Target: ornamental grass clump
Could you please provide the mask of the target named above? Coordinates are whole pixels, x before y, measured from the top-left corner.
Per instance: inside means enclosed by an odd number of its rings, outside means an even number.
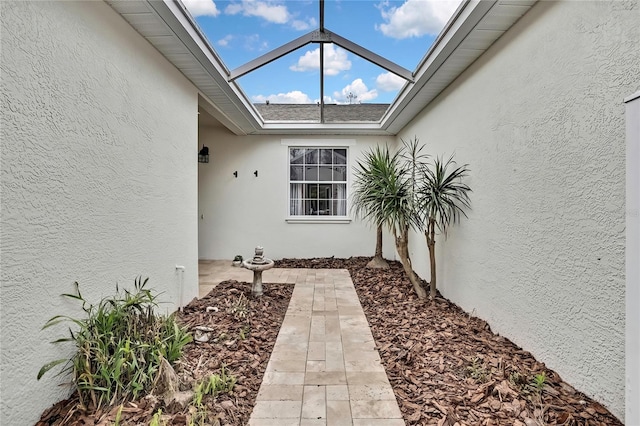
[[[120,291],[116,286],[116,296],[109,298],[104,298],[96,305],[91,304],[83,298],[76,282],[76,294],[63,294],[63,296],[82,302],[82,308],[86,315],[86,319],[77,319],[67,316],[59,315],[52,318],[44,325],[45,329],[61,322],[72,322],[78,330],[69,329],[70,337],[59,339],[51,343],[74,342],[77,350],[71,358],[53,361],[42,367],[38,374],[38,379],[55,366],[66,362],[67,366],[60,373],[70,372],[82,406],[88,410],[96,410],[145,395],[150,391],[156,378],[162,358],[172,364],[181,356],[183,347],[192,340],[191,335],[176,323],[174,316],[161,316],[156,314],[157,298],[146,286],[148,279],[137,278],[134,282],[134,291]]]

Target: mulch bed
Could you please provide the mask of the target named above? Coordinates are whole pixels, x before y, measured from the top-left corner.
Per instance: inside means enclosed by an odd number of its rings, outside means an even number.
[[[185,348],[182,357],[175,368],[180,381],[181,390],[193,389],[196,383],[214,374],[220,374],[223,365],[227,374],[234,376],[237,381],[232,394],[223,393],[214,398],[208,395],[204,397],[202,403],[206,409],[197,414],[192,407],[180,410],[164,407],[155,397],[123,404],[120,425],[148,425],[154,413],[161,408],[163,413],[162,419],[166,425],[187,425],[190,419],[197,418],[196,424],[241,426],[247,424],[274,344],[289,303],[293,289],[293,285],[263,284],[264,295],[255,301],[250,294],[251,284],[234,281],[225,281],[216,286],[206,297],[193,301],[178,314],[179,322],[195,333],[195,327],[207,327],[211,329],[211,340],[201,343],[191,342]],[[100,413],[85,413],[78,409],[78,399],[73,397],[58,403],[45,412],[36,426],[55,425],[114,425],[119,406]]]
[[[301,268],[348,268],[368,320],[385,368],[406,423],[410,425],[507,425],[523,426],[546,425],[619,425],[623,424],[600,405],[561,380],[559,375],[504,337],[494,334],[486,322],[466,313],[456,305],[439,296],[435,302],[418,300],[399,262],[391,262],[388,270],[369,269],[364,266],[371,259],[359,257],[347,259],[286,259],[276,262],[276,267]],[[546,378],[539,386],[535,386],[535,377],[542,374]]]
[[[222,425],[247,425],[266,367],[286,312],[293,290],[293,285],[277,284],[263,284],[264,295],[257,299],[251,299],[251,284],[234,281],[226,281],[219,284],[204,298],[191,302],[179,316],[180,322],[192,330],[197,326],[205,326],[215,329],[216,341],[190,345],[178,370],[182,382],[191,383],[206,377],[213,372],[219,373],[223,366],[237,381],[232,394],[221,394],[215,398],[209,396],[205,400],[207,411],[211,413],[211,425],[218,419]],[[206,313],[207,306],[219,307],[219,311],[214,313]],[[246,302],[246,311],[242,306]]]
[[[533,426],[540,425],[622,425],[603,406],[577,391],[528,353],[505,338],[492,333],[487,323],[464,312],[456,305],[441,297],[434,302],[418,300],[399,263],[391,261],[389,270],[369,269],[365,267],[370,258],[285,259],[276,261],[276,267],[348,269],[370,325],[384,365],[406,423],[412,425],[460,426],[485,425]],[[192,389],[195,383],[212,374],[219,374],[223,367],[238,380],[233,393],[204,398],[207,416],[204,424],[243,425],[247,423],[293,289],[291,285],[265,284],[265,295],[257,301],[250,298],[250,284],[227,281],[217,286],[205,298],[193,301],[179,315],[180,321],[194,331],[197,326],[211,327],[215,339],[205,343],[189,343],[176,370],[184,389]],[[110,425],[114,423],[117,406],[108,412],[90,415],[77,410],[77,400],[70,398],[55,405],[45,413],[37,426],[66,424],[79,425]],[[154,398],[124,404],[120,425],[147,425],[157,408],[163,408],[167,425],[185,425],[195,414],[193,408],[171,413]],[[546,377],[538,388],[534,384],[536,375]]]

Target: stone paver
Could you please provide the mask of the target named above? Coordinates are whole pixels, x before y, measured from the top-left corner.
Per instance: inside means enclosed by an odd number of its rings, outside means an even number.
[[[326,270],[274,268],[263,273],[263,282],[295,284],[292,297],[266,370],[249,423],[250,426],[401,426],[405,424],[377,351],[373,337],[347,270]],[[222,281],[230,279],[252,282],[252,273],[246,269],[231,267],[231,261],[200,261],[200,298]]]

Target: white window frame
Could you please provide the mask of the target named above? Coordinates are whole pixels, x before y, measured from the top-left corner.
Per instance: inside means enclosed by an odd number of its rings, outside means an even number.
[[[312,224],[324,223],[343,224],[352,222],[349,215],[350,203],[349,194],[350,196],[351,178],[350,151],[352,147],[356,145],[356,141],[352,139],[282,139],[281,144],[286,147],[286,179],[286,214],[285,219],[287,223],[314,223]],[[347,156],[346,163],[346,214],[343,216],[326,216],[322,215],[314,216],[294,216],[290,214],[291,204],[291,183],[295,182],[290,179],[290,148],[307,148],[330,149],[346,149]]]

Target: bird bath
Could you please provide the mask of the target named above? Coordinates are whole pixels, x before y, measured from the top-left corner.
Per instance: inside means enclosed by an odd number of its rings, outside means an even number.
[[[262,285],[262,272],[266,270],[271,269],[274,265],[274,261],[263,256],[264,249],[259,246],[255,248],[255,254],[253,258],[243,262],[242,266],[247,269],[253,271],[254,274],[252,287],[252,294],[253,298],[262,296],[263,292]]]

